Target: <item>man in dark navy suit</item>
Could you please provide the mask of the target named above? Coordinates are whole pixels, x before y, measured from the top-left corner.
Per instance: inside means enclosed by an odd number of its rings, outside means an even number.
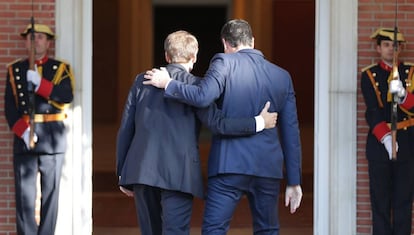
[[[193,197],[204,197],[204,190],[198,144],[200,120],[214,132],[224,135],[235,135],[248,136],[260,131],[264,128],[274,128],[276,120],[276,113],[266,113],[270,104],[266,104],[260,115],[254,118],[242,118],[224,119],[214,103],[207,108],[199,109],[171,99],[165,99],[163,90],[143,85],[144,74],[139,74],[129,92],[117,138],[117,174],[119,178],[120,190],[129,196],[134,196],[138,220],[142,235],[188,235],[190,231],[190,222],[192,209]],[[197,38],[185,31],[176,31],[167,37],[164,44],[165,57],[168,64],[166,68],[173,78],[182,82],[195,84],[201,80],[190,73],[197,58],[198,46]]]
[[[237,19],[227,22],[220,31],[225,53],[218,53],[211,60],[209,69],[199,84],[188,85],[179,81],[170,79],[167,72],[155,69],[147,72],[144,83],[165,89],[165,96],[176,99],[198,107],[205,107],[215,101],[226,117],[233,118],[253,115],[260,111],[262,102],[271,101],[270,110],[278,112],[278,122],[277,129],[268,129],[255,135],[236,137],[229,137],[221,135],[213,135],[208,165],[208,182],[206,204],[202,229],[202,234],[227,234],[232,216],[237,205],[243,195],[247,196],[252,213],[254,234],[279,234],[278,201],[280,182],[286,170],[287,185],[285,196],[285,206],[290,205],[290,210],[293,214],[299,206],[302,198],[301,181],[301,146],[296,107],[295,95],[291,78],[287,71],[267,61],[261,52],[254,49],[254,40],[250,26],[247,21]]]
[[[55,35],[47,25],[41,24],[34,24],[34,35],[30,34],[33,25],[28,25],[21,35],[26,41],[26,46],[29,53],[34,52],[34,69],[29,69],[29,59],[20,59],[8,65],[7,80],[5,94],[5,113],[8,124],[14,134],[13,155],[15,182],[16,216],[17,234],[34,235],[54,235],[58,209],[59,187],[63,162],[66,149],[66,130],[64,122],[66,115],[65,110],[73,100],[74,80],[70,66],[65,62],[48,57],[48,51],[51,41],[55,39]],[[37,178],[39,172],[40,178],[41,203],[40,214],[40,223],[35,218],[35,206]],[[31,82],[33,89],[28,89]],[[30,135],[31,130],[35,132]]]

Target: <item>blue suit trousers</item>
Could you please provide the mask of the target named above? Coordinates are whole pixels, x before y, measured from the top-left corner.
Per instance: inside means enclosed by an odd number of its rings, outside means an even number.
[[[203,219],[202,230],[202,235],[223,235],[227,234],[233,214],[237,205],[244,195],[247,197],[252,215],[253,223],[253,231],[255,235],[279,235],[278,203],[280,184],[280,179],[268,178],[245,175],[231,174],[222,174],[208,179],[208,185],[205,210]]]
[[[136,210],[139,223],[142,235],[190,235],[190,225],[192,210],[193,196],[190,194],[177,191],[167,190],[156,187],[149,186],[147,185],[137,184],[133,186]]]

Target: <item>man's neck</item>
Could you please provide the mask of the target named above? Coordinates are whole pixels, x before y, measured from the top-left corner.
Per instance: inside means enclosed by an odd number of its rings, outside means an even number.
[[[43,56],[38,58],[37,56],[35,59],[35,64],[39,66],[47,62],[48,58],[47,55],[43,55]]]
[[[236,52],[244,49],[253,49],[253,47],[249,46],[241,45],[236,48],[235,49]]]
[[[393,66],[393,62],[391,61],[386,60],[382,59],[383,63],[391,67]]]
[[[193,63],[189,62],[185,63],[178,63],[181,65],[185,68],[187,72],[191,72],[191,71],[193,67]]]
[[[35,56],[36,61],[37,60],[41,60],[46,57],[46,54],[39,54],[41,55],[37,54]]]

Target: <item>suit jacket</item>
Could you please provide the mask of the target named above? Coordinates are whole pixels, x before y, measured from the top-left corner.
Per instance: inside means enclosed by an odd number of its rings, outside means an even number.
[[[384,146],[380,141],[385,135],[390,133],[391,112],[392,108],[391,101],[391,95],[388,91],[388,85],[391,74],[392,68],[381,61],[367,67],[362,70],[361,79],[361,89],[366,106],[365,116],[369,129],[367,136],[366,151],[366,156],[369,161],[376,161],[389,162],[389,156]],[[400,63],[398,67],[400,79],[403,85],[407,90],[407,96],[403,103],[399,104],[397,108],[397,122],[414,118],[414,68],[413,64],[407,63]],[[397,157],[397,161],[404,161],[413,159],[414,145],[413,146],[414,128],[412,126],[397,130],[397,140],[398,146]]]
[[[212,59],[208,70],[205,76],[198,85],[187,85],[174,80],[169,83],[165,93],[167,97],[178,99],[192,105],[202,107],[212,103],[215,99],[218,106],[226,117],[232,118],[248,116],[252,116],[263,108],[263,104],[267,101],[271,102],[270,112],[278,112],[278,121],[277,130],[273,129],[265,130],[255,135],[238,137],[231,137],[220,135],[213,135],[208,166],[208,172],[209,176],[226,173],[251,175],[263,177],[283,178],[283,165],[285,165],[288,185],[299,185],[301,181],[301,147],[297,116],[295,95],[291,78],[287,71],[267,61],[259,50],[251,49],[245,49],[231,54],[218,53]]]
[[[233,120],[223,119],[219,110],[214,106],[204,109],[197,110],[193,107],[174,100],[164,98],[164,91],[155,87],[142,85],[144,74],[139,74],[129,92],[117,138],[117,174],[120,178],[119,185],[128,186],[134,184],[144,184],[170,190],[174,190],[189,193],[199,197],[203,196],[203,184],[198,144],[200,122],[197,116],[204,120],[208,126],[213,127],[213,132],[217,131],[221,133],[244,135],[255,134],[255,118],[244,118]],[[169,64],[167,69],[173,78],[186,83],[197,83],[199,79],[186,71],[180,64]]]
[[[5,94],[5,113],[10,129],[15,133],[14,138],[14,154],[22,154],[32,152],[46,154],[64,153],[66,150],[66,129],[63,120],[46,122],[35,122],[35,132],[38,137],[38,141],[33,150],[28,150],[24,142],[20,137],[29,125],[24,116],[28,116],[30,106],[26,75],[29,65],[28,59],[24,60],[18,60],[12,63],[8,66],[7,79]],[[34,114],[55,114],[64,113],[69,104],[73,101],[74,78],[69,64],[52,58],[45,57],[36,61],[38,71],[41,75],[42,80],[38,90],[36,91],[34,105]]]

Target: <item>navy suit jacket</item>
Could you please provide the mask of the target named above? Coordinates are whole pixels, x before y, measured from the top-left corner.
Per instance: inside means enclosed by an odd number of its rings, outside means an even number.
[[[295,94],[290,74],[285,70],[267,61],[259,50],[252,49],[244,49],[234,53],[218,53],[212,59],[208,70],[205,76],[198,85],[188,85],[174,80],[170,82],[165,92],[166,97],[174,98],[195,106],[202,107],[207,106],[215,100],[218,106],[226,117],[233,118],[250,116],[259,113],[266,101],[271,101],[270,112],[278,112],[277,129],[267,129],[255,135],[236,137],[231,137],[220,135],[213,135],[209,159],[208,175],[213,176],[224,173],[243,174],[263,177],[282,178],[284,164],[287,176],[287,184],[292,185],[297,185],[301,183],[301,146],[297,115]]]
[[[164,98],[164,91],[155,87],[143,85],[144,74],[139,74],[130,90],[125,106],[122,119],[117,138],[117,175],[121,177],[119,184],[127,187],[133,184],[143,184],[170,190],[174,190],[189,193],[199,197],[203,197],[203,183],[198,144],[199,130],[201,120],[216,133],[235,135],[247,135],[256,133],[255,121],[253,117],[228,120],[223,118],[215,105],[202,109],[198,109],[174,100]],[[173,78],[186,83],[197,83],[199,79],[186,71],[180,64],[169,64],[167,69]]]

